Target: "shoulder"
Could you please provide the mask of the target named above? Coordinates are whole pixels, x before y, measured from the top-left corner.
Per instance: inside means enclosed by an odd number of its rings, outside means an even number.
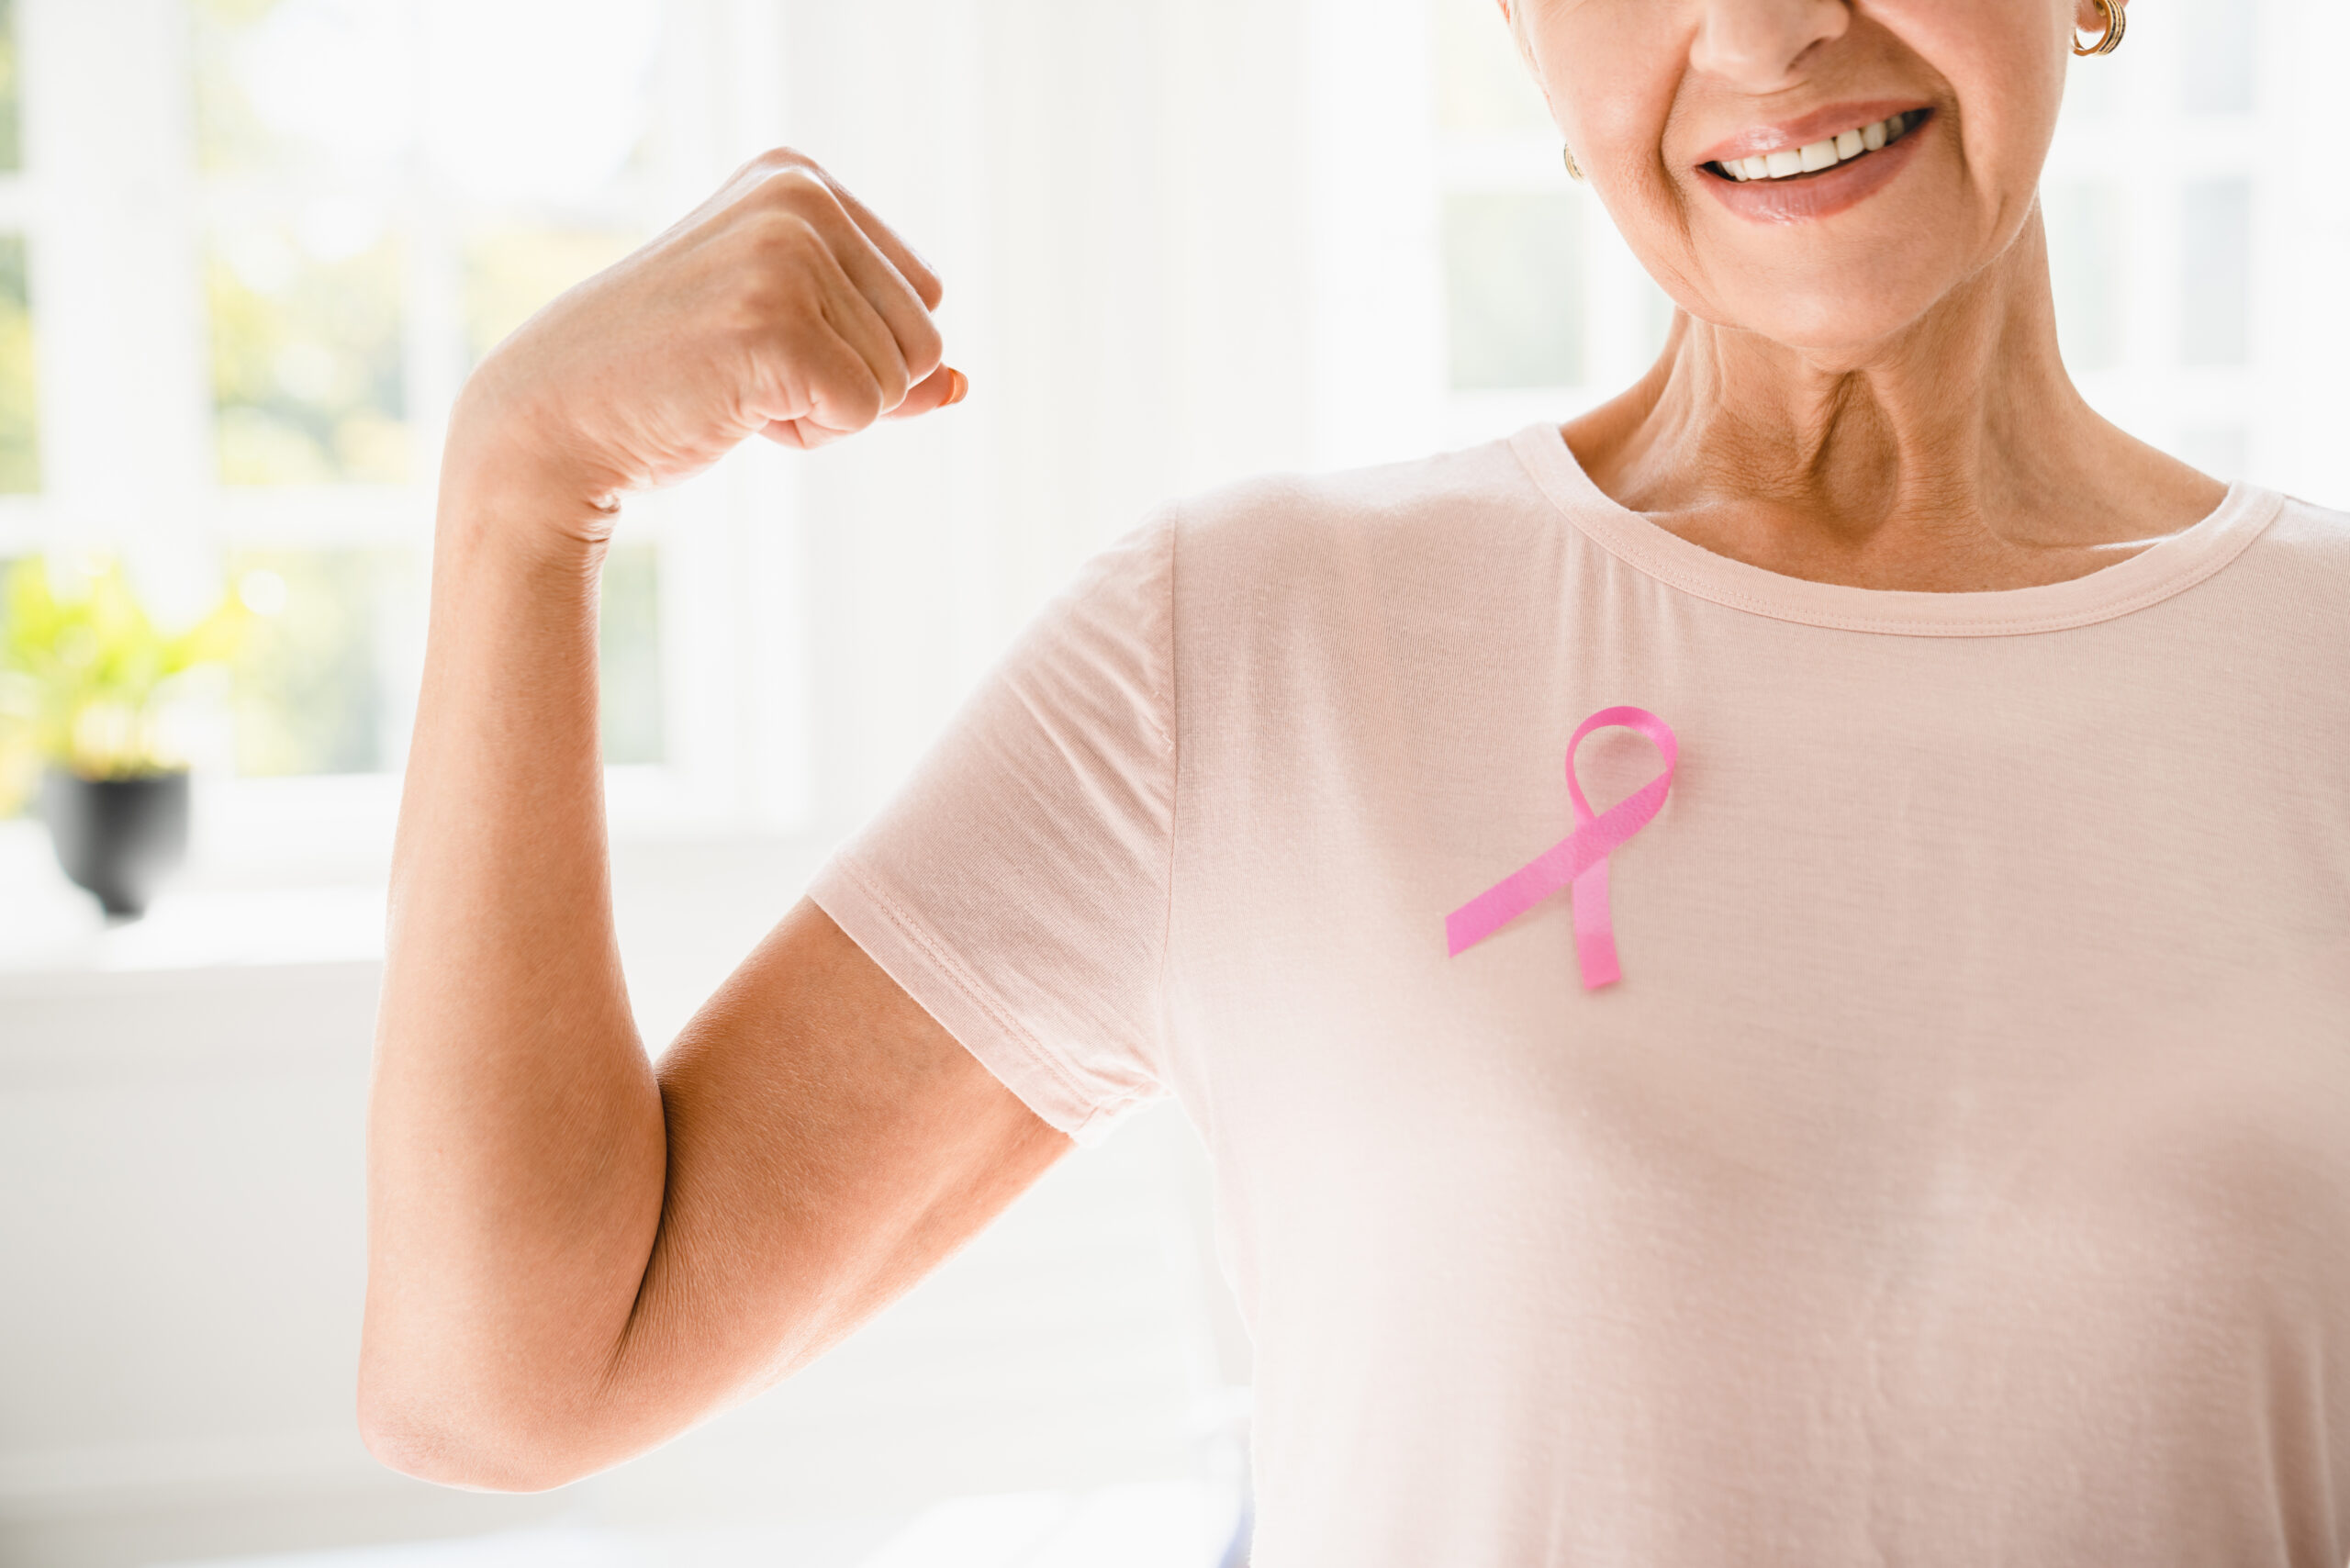
[[[2295,553],[2313,562],[2329,564],[2335,571],[2350,572],[2350,512],[2329,509],[2288,495],[2283,498],[2264,542],[2272,546]]]
[[[2266,607],[2261,613],[2292,613],[2296,609],[2340,620],[2350,630],[2350,621],[2340,617],[2345,602],[2350,602],[2350,514],[2288,497],[2277,497],[2270,520],[2231,572],[2239,575],[2255,600]]]
[[[1531,476],[1508,439],[1404,463],[1318,475],[1274,474],[1189,498],[1168,510],[1170,633],[1195,711],[1208,691],[1332,690],[1502,641],[1512,619],[1557,602],[1559,585],[1574,567],[1577,533]]]
[[[1554,531],[1557,517],[1506,439],[1409,461],[1328,473],[1266,475],[1187,498],[1169,509],[1166,518],[1182,574],[1238,569],[1283,578],[1376,566],[1407,569],[1422,557],[1452,555],[1472,534],[1490,546],[1497,534]]]

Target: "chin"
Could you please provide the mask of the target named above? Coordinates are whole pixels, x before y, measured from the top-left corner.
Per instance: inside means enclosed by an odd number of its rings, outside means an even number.
[[[1720,323],[1823,361],[1856,364],[1875,357],[1886,343],[1918,320],[1924,308],[1904,302],[1887,301],[1880,297],[1824,293],[1817,297],[1774,299],[1768,308],[1740,320]]]
[[[1743,286],[1718,292],[1695,313],[1719,326],[1749,333],[1822,360],[1858,364],[1881,354],[1885,346],[1916,325],[1965,280],[1949,272],[1947,263],[1904,267],[1894,258],[1841,262],[1805,268],[1799,277],[1756,268]]]

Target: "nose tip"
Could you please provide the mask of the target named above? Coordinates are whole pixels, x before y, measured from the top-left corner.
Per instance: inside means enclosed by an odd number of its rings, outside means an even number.
[[[1804,58],[1820,44],[1844,35],[1852,17],[1846,0],[1707,0],[1693,50],[1692,65],[1746,92],[1777,91],[1792,83]]]

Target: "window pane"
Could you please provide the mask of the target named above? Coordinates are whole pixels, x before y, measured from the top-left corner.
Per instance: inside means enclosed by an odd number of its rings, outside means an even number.
[[[1520,58],[1509,28],[1493,0],[1434,0],[1437,121],[1442,130],[1471,132],[1523,132],[1549,137],[1556,134],[1539,88]]]
[[[2170,445],[2174,455],[2209,475],[2227,481],[2241,478],[2248,469],[2249,432],[2241,426],[2196,427],[2183,431]]]
[[[42,761],[37,746],[40,700],[28,678],[0,667],[0,820],[19,815],[27,810],[38,788]],[[7,631],[7,595],[0,592],[0,644],[5,644]],[[0,585],[7,582],[17,560],[0,555]]]
[[[616,545],[608,556],[601,581],[600,656],[602,745],[605,762],[615,765],[658,764],[665,756],[658,637],[658,551],[649,543]]]
[[[230,562],[231,578],[255,618],[234,673],[237,770],[249,777],[378,771],[390,767],[398,755],[405,713],[390,698],[402,678],[400,650],[412,644],[422,614],[422,577],[413,553],[388,549],[240,552]]]
[[[17,45],[15,0],[0,0],[0,172],[14,173],[22,170],[20,96],[18,86],[18,56]]]
[[[408,471],[403,384],[400,249],[376,212],[358,204],[319,203],[297,223],[245,225],[216,232],[207,268],[220,476],[232,486],[402,482]]]
[[[464,256],[464,304],[469,363],[478,363],[496,344],[558,294],[622,258],[638,243],[637,235],[617,231],[514,226],[482,231],[466,245]]]
[[[2117,366],[2122,354],[2124,243],[2122,192],[2107,182],[2076,182],[2047,186],[2043,201],[2061,340],[2066,363],[2077,372]]]
[[[0,492],[22,493],[38,490],[40,483],[32,326],[28,305],[25,240],[20,236],[0,236]]]
[[[2182,105],[2188,112],[2223,113],[2252,109],[2255,96],[2255,0],[2188,0],[2181,18],[2184,33]]]
[[[1582,212],[1574,196],[1567,193],[1461,193],[1446,196],[1442,219],[1451,384],[1457,390],[1580,385],[1583,377]]]
[[[2233,178],[2189,182],[2182,191],[2182,357],[2190,364],[2230,364],[2245,363],[2249,355],[2249,286],[2251,192],[2248,180]]]

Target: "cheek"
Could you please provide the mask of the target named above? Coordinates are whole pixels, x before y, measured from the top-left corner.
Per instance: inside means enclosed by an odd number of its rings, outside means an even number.
[[[1939,74],[1956,101],[1956,142],[1970,188],[2002,218],[2001,230],[2011,230],[2029,210],[2057,122],[2065,88],[2072,10],[2070,0],[1874,0],[1868,13]]]
[[[1679,199],[1662,156],[1686,68],[1690,38],[1678,21],[1667,26],[1675,10],[1641,1],[1589,0],[1573,11],[1572,27],[1556,27],[1537,49],[1537,61],[1563,133],[1617,226],[1650,265],[1676,274],[1685,270],[1680,252],[1684,227],[1677,218]]]
[[[1639,0],[1589,0],[1552,17],[1534,40],[1534,63],[1562,129],[1585,169],[1620,174],[1657,162],[1662,136],[1686,62],[1688,39],[1680,25],[1668,25],[1673,10]]]

